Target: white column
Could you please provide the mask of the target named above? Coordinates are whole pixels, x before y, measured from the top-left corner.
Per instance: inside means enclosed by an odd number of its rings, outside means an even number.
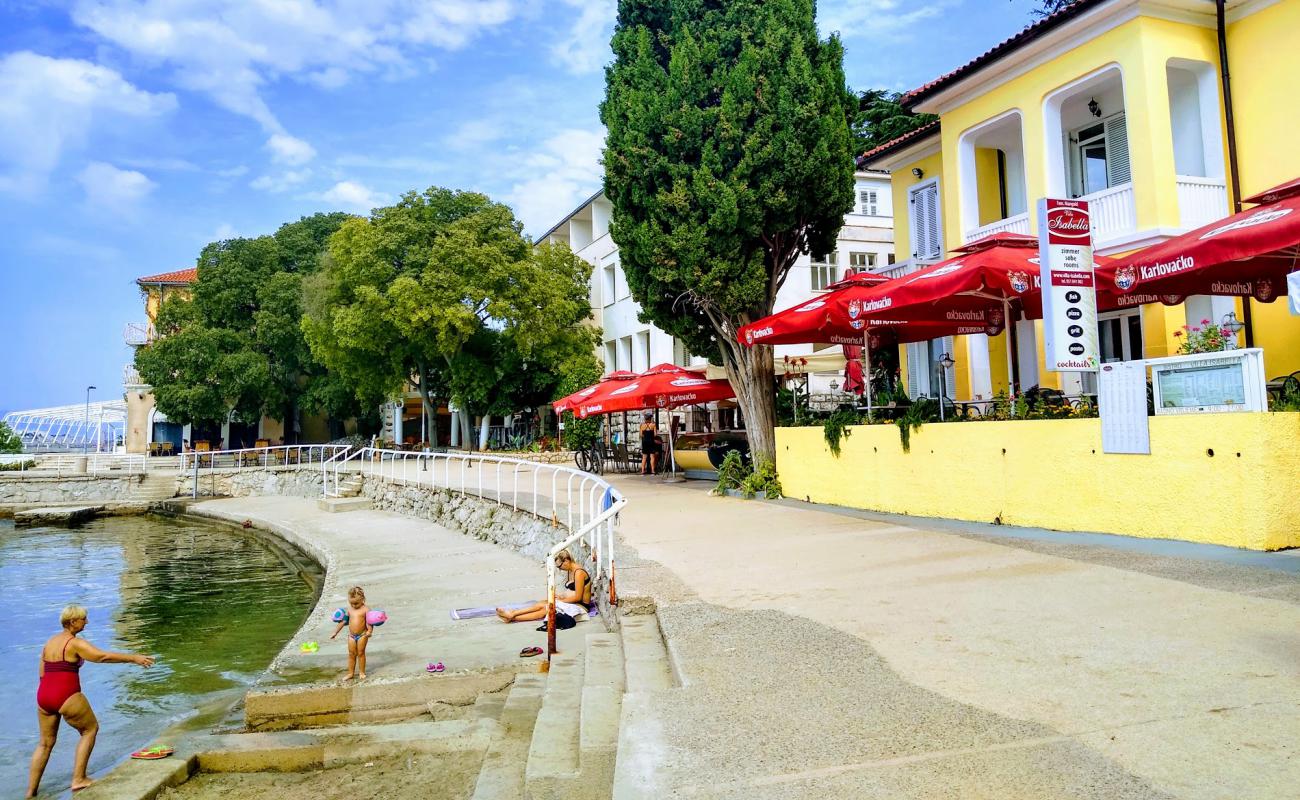
[[[451,448],[455,449],[461,447],[461,431],[460,416],[462,412],[453,405],[450,406],[451,418],[451,437],[450,444]]]
[[[985,334],[975,334],[967,337],[967,353],[969,385],[972,396],[985,399],[991,398],[993,394],[989,356],[989,337]]]
[[[480,418],[478,450],[485,450],[488,442],[491,415],[484,415]]]
[[[393,438],[399,447],[404,440],[404,404],[399,402],[392,405],[393,425]]]

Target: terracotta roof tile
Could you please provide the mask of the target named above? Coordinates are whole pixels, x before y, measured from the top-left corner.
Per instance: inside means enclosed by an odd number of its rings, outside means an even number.
[[[857,158],[858,167],[864,166],[876,157],[898,149],[911,142],[925,138],[932,134],[939,133],[940,121],[936,120],[867,151]]]
[[[901,104],[906,108],[910,108],[942,88],[994,62],[1090,9],[1110,0],[1074,0],[1076,1],[1028,26],[1018,33],[995,46],[966,64],[922,86],[908,92],[901,98]]]
[[[197,268],[190,268],[177,270],[139,278],[135,279],[138,284],[191,284],[197,281]]]

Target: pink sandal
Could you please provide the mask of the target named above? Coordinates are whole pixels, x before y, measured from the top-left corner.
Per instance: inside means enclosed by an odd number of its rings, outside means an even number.
[[[431,662],[426,666],[426,671],[432,674],[444,673],[445,667],[442,662]]]

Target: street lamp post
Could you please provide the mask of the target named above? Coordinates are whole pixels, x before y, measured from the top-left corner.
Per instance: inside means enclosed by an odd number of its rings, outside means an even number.
[[[89,422],[89,406],[90,392],[98,387],[89,384],[86,389],[86,399],[84,413],[82,436],[83,436],[83,453],[86,452],[88,444],[88,437],[87,433]]]
[[[1228,334],[1225,338],[1225,350],[1231,350],[1236,348],[1237,342],[1237,334],[1246,326],[1238,320],[1234,311],[1228,313],[1223,317],[1220,328]]]
[[[944,401],[946,398],[946,372],[953,367],[955,362],[950,353],[946,352],[940,355],[939,363],[941,367],[940,374],[940,385],[939,412],[941,421],[945,421]]]

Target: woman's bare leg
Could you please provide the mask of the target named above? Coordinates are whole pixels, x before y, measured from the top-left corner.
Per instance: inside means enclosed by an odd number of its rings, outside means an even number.
[[[535,621],[545,618],[547,613],[545,604],[540,604],[540,607],[537,606],[516,612],[512,615],[511,622],[530,621]]]
[[[544,614],[546,604],[540,601],[532,605],[522,609],[510,610],[500,607],[496,609],[497,616],[507,623],[522,620],[527,620],[536,619],[539,617],[527,616],[523,616],[541,610]]]
[[[87,775],[88,762],[94,747],[98,730],[98,721],[84,693],[78,693],[69,698],[60,709],[60,714],[75,729],[80,733],[80,738],[76,749],[71,787],[73,791],[83,789],[93,784]]]
[[[56,742],[60,718],[59,714],[51,714],[38,707],[38,719],[40,740],[32,756],[28,791],[25,797],[30,798],[36,797],[42,776],[53,748]]]

